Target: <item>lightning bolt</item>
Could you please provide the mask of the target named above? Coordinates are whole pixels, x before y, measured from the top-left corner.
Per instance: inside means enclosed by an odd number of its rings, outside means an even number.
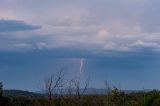
[[[80,60],[80,75],[81,75],[83,70],[84,60],[82,57]]]

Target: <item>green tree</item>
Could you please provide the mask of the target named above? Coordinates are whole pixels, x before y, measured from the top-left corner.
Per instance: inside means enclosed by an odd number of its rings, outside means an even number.
[[[112,105],[117,106],[124,106],[126,99],[125,101],[126,97],[126,94],[119,89],[115,87],[112,89],[112,92],[111,99]]]

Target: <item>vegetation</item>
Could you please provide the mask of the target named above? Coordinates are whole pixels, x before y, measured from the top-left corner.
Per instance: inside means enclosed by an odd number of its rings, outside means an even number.
[[[111,87],[106,80],[105,84],[106,86],[106,93],[104,94],[88,94],[84,92],[86,92],[89,85],[89,81],[87,80],[83,87],[80,83],[80,79],[74,79],[68,80],[64,79],[65,75],[63,71],[61,71],[49,77],[46,77],[44,81],[45,89],[46,93],[42,95],[42,94],[33,93],[25,91],[11,90],[7,91],[3,90],[3,86],[1,82],[0,85],[0,106],[160,106],[160,91],[156,90],[145,92],[144,90],[137,92],[125,92],[120,89],[116,87]],[[59,91],[58,93],[56,92]]]
[[[3,92],[3,88],[2,90],[3,86],[1,82],[0,83],[0,97],[1,99]]]
[[[40,97],[43,96],[42,94],[31,92],[19,90],[4,90],[3,92],[3,96],[11,98],[13,98],[17,96],[22,96],[23,97],[24,96],[28,98],[35,99]]]
[[[72,95],[54,96],[55,97],[50,100],[45,95],[37,97],[38,98],[32,98],[24,96],[5,97],[1,97],[0,100],[0,106],[160,106],[160,91],[152,91],[144,93],[145,92],[140,92],[126,93],[122,92],[118,89],[117,88],[113,88],[110,95],[106,94],[107,95],[81,95],[80,99],[76,97],[78,96],[76,95]],[[144,98],[145,100],[147,102],[144,102]],[[144,96],[145,93],[145,98]]]

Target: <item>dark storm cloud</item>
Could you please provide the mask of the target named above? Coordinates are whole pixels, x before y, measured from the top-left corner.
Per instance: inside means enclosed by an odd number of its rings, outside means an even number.
[[[13,32],[22,31],[31,30],[35,30],[40,28],[40,26],[37,26],[31,25],[23,21],[13,20],[0,20],[0,32]]]

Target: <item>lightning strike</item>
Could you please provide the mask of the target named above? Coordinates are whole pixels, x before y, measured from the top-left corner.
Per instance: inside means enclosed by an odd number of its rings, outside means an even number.
[[[82,74],[84,62],[84,59],[81,58],[80,61],[80,74]]]

